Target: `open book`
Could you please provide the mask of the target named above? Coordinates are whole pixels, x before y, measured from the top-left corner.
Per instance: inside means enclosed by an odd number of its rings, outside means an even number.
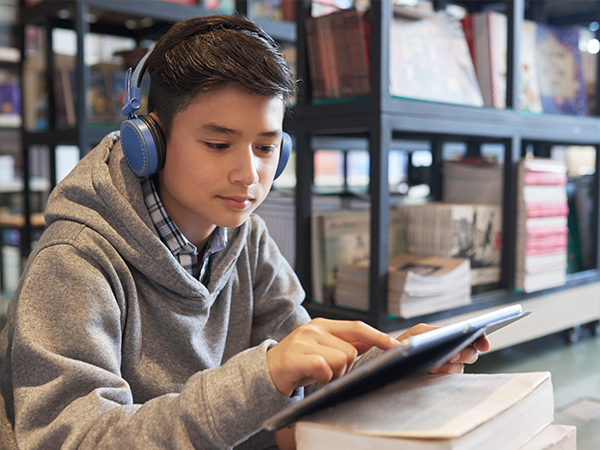
[[[488,334],[525,316],[520,305],[514,305],[408,338],[400,345],[383,353],[377,357],[325,386],[298,402],[288,407],[266,420],[264,424],[266,429],[275,430],[288,425],[307,415],[342,402],[365,394],[394,382],[427,372],[434,367],[445,362],[452,356],[468,346],[484,333]]]

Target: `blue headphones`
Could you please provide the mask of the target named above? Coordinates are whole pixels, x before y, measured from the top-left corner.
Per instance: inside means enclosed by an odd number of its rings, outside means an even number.
[[[150,50],[138,64],[133,72],[131,68],[127,69],[125,84],[126,103],[122,109],[123,114],[128,118],[122,123],[120,128],[122,147],[126,160],[133,172],[140,177],[154,174],[161,170],[164,165],[166,152],[166,140],[163,132],[158,123],[148,115],[138,115],[134,114],[141,106],[141,83],[145,69],[145,63],[151,52]],[[289,159],[292,146],[291,136],[284,132],[279,160],[274,179],[278,178],[284,170]]]

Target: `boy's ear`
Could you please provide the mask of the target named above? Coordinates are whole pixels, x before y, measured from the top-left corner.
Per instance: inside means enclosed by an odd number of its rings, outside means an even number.
[[[148,114],[162,129],[162,125],[161,122],[156,113],[152,112]]]

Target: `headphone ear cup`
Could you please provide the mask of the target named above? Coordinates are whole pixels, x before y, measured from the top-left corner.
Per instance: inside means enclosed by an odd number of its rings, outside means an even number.
[[[280,156],[274,179],[277,179],[283,172],[289,160],[292,148],[292,142],[291,138],[289,134],[283,131],[283,136],[281,148]]]
[[[166,139],[163,131],[159,124],[149,115],[140,115],[139,118],[144,121],[150,130],[155,143],[155,146],[157,158],[157,167],[154,173],[159,172],[164,166],[166,154]]]
[[[158,124],[149,116],[134,117],[123,122],[121,126],[121,139],[123,152],[127,162],[132,170],[137,176],[142,177],[156,173],[163,167],[165,157],[166,145],[164,135]]]

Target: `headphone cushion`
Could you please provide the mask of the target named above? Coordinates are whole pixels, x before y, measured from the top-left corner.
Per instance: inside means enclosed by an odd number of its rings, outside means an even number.
[[[121,139],[123,151],[127,162],[134,173],[140,177],[151,175],[159,171],[164,166],[165,148],[165,140],[163,132],[155,121],[150,116],[139,116],[124,121],[121,126]]]
[[[292,142],[291,138],[289,134],[283,131],[283,136],[279,160],[274,179],[277,179],[283,172],[289,160],[292,148]]]
[[[141,115],[137,117],[145,122],[149,129],[154,139],[157,157],[157,168],[155,173],[159,171],[164,167],[166,152],[166,139],[163,131],[159,124],[150,116],[146,115]]]

